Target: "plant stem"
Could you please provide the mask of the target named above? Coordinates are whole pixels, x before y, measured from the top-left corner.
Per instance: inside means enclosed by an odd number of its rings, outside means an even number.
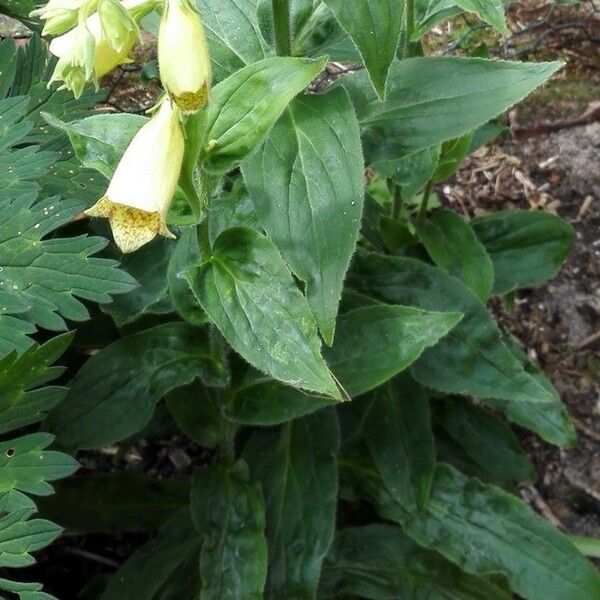
[[[405,0],[404,20],[401,38],[400,58],[405,59],[410,57],[411,53],[411,41],[414,28],[414,23],[415,7],[414,0]]]
[[[427,184],[424,190],[421,204],[419,212],[418,218],[420,222],[424,221],[426,214],[433,185],[433,180],[430,180]]]
[[[275,42],[277,54],[281,56],[290,56],[292,51],[291,44],[290,2],[290,0],[272,0],[274,26]]]
[[[394,219],[398,219],[401,215],[403,202],[402,196],[401,187],[397,185],[394,185],[393,199],[392,216]]]

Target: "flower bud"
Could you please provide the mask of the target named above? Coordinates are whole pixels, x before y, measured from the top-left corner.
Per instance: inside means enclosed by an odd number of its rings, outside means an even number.
[[[87,2],[87,0],[50,0],[47,4],[31,12],[29,16],[38,18],[46,22],[41,35],[59,35],[71,30],[77,23],[79,10],[85,6],[89,6],[89,10],[94,10],[94,2]]]
[[[76,98],[80,97],[85,86],[86,82],[94,78],[95,58],[96,43],[94,37],[84,23],[77,26],[72,32],[72,42],[63,55],[59,58],[48,86],[55,81],[63,81],[64,85],[61,87],[71,90]]]
[[[112,50],[119,54],[125,50],[130,51],[130,43],[133,38],[139,36],[139,30],[136,23],[119,0],[100,0],[97,11],[99,16],[102,34],[102,39],[106,41]]]
[[[133,252],[159,235],[174,238],[173,234],[168,230],[165,219],[170,204],[173,198],[181,170],[184,152],[184,137],[180,122],[180,112],[167,98],[156,113],[138,132],[126,150],[113,176],[105,196],[85,212],[90,216],[108,218],[111,226],[116,244],[124,253]]]
[[[161,22],[158,39],[158,54],[161,79],[165,88],[182,111],[187,114],[195,113],[203,108],[209,98],[212,78],[209,52],[203,25],[199,15],[188,0],[167,0],[164,14]]]

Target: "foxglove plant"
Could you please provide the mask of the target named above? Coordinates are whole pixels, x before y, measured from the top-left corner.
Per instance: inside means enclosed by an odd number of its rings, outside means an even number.
[[[88,316],[75,296],[102,304],[103,314],[79,333],[71,350],[81,368],[68,379],[66,401],[48,406],[44,425],[69,452],[130,444],[165,430],[211,450],[189,479],[163,481],[131,473],[89,474],[67,480],[41,511],[77,531],[152,531],[158,534],[125,562],[102,593],[102,599],[349,598],[431,598],[599,600],[600,576],[568,538],[538,516],[513,493],[518,483],[532,480],[535,472],[512,429],[514,423],[561,447],[574,444],[575,431],[555,388],[487,312],[487,302],[545,282],[557,274],[573,243],[572,226],[545,212],[504,211],[468,220],[438,204],[433,185],[453,176],[464,157],[505,130],[497,117],[557,72],[562,65],[429,55],[423,36],[439,23],[465,11],[506,32],[503,2],[407,0],[248,0],[81,1],[53,0],[32,14],[45,20],[56,78],[83,99],[102,74],[127,61],[141,25],[158,35],[158,68],[165,93],[148,116],[121,113],[74,117],[48,102],[38,113],[40,129],[68,135],[74,154],[42,182],[40,200],[19,196],[32,180],[20,181],[7,192],[5,228],[16,227],[14,246],[4,248],[2,325],[17,328],[20,347],[14,349],[0,328],[0,350],[23,352],[32,342],[33,324],[50,331]],[[81,213],[109,219],[121,263],[88,256],[105,245],[99,237],[42,238],[77,215],[75,231],[105,227],[100,219],[81,219]],[[74,190],[62,181],[59,199],[45,198],[64,172],[86,184]],[[324,69],[330,61],[348,64],[347,74],[332,82]],[[116,507],[101,523],[90,506]],[[36,255],[24,274],[21,257]],[[51,158],[34,146],[37,161]]]

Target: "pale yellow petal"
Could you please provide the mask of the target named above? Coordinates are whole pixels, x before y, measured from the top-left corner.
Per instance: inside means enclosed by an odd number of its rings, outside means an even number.
[[[109,217],[109,221],[112,229],[115,242],[123,253],[129,253],[137,250],[154,239],[160,232],[162,228],[162,219],[158,213],[150,213],[138,209],[116,204],[112,204],[113,208]]]
[[[108,218],[112,211],[112,204],[107,197],[102,197],[98,202],[88,209],[84,211],[86,215],[93,217]]]

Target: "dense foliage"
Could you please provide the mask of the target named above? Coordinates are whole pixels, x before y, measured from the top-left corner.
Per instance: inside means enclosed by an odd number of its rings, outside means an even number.
[[[61,532],[53,520],[77,532],[150,531],[158,535],[133,553],[102,590],[89,591],[88,598],[156,600],[282,598],[430,598],[599,600],[600,575],[569,541],[516,496],[517,483],[532,480],[535,473],[511,426],[527,428],[551,444],[568,447],[576,435],[556,389],[487,311],[488,300],[548,281],[558,272],[574,241],[571,226],[546,212],[504,211],[469,220],[440,205],[433,186],[453,176],[464,158],[504,131],[499,116],[554,74],[561,64],[508,62],[477,57],[425,56],[421,38],[439,23],[466,10],[503,33],[506,27],[502,0],[196,0],[54,0],[36,10],[32,2],[0,1],[0,9],[53,39],[50,46],[37,34],[20,50],[11,39],[0,43],[0,425],[0,566],[11,570],[0,583],[8,598],[48,600],[40,584],[17,583],[18,568],[32,563],[31,553],[51,543]],[[122,449],[170,430],[165,421],[209,452],[189,480],[159,480],[127,473],[90,473],[69,478],[37,508],[32,496],[49,496],[52,482],[76,471],[76,452],[116,445]],[[95,110],[105,95],[93,87],[105,73],[127,61],[140,27],[158,35],[158,65],[165,93],[149,116]],[[330,60],[347,64],[349,72],[332,78],[325,69]],[[69,372],[51,365],[69,348]],[[60,377],[64,387],[45,385]]]

